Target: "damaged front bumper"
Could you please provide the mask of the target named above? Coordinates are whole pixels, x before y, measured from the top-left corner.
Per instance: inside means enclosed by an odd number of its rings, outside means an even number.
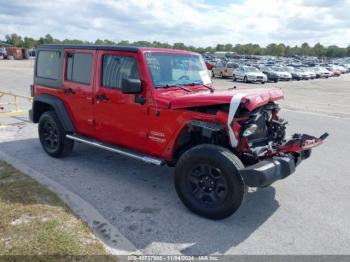
[[[270,185],[276,181],[285,178],[293,173],[294,173],[296,166],[303,160],[307,159],[311,154],[311,148],[318,146],[329,136],[326,132],[318,138],[307,135],[295,134],[288,142],[281,146],[274,152],[269,154],[267,158],[255,164],[240,170],[240,173],[246,185],[253,187],[264,187]]]

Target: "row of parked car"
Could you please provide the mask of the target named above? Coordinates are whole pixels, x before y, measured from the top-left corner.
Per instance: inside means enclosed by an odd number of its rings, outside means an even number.
[[[337,65],[335,64],[321,64],[312,66],[300,65],[283,65],[279,64],[275,65],[267,64],[256,64],[244,63],[244,64],[228,60],[230,61],[221,61],[215,64],[207,62],[207,67],[212,73],[212,77],[228,78],[229,77],[233,79],[233,81],[242,81],[246,83],[253,82],[258,82],[263,84],[267,82],[289,81],[294,80],[300,81],[301,80],[308,80],[318,78],[327,78],[341,75],[342,74],[350,72],[350,64]]]

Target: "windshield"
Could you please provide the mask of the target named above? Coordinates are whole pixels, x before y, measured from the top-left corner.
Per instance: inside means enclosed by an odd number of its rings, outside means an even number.
[[[273,71],[274,70],[278,72],[286,72],[281,68],[277,67],[273,67]]]
[[[253,67],[245,67],[245,71],[248,72],[260,72],[257,68]]]
[[[204,62],[200,55],[184,54],[164,53],[150,52],[145,54],[148,69],[151,75],[153,83],[155,88],[167,87],[172,86],[192,85],[196,84],[211,85],[211,80]]]

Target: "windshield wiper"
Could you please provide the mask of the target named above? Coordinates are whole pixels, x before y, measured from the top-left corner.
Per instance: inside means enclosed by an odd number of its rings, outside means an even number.
[[[205,83],[191,82],[193,83],[184,84],[187,85],[191,85],[192,86],[197,85],[201,85],[205,87],[210,90],[211,94],[212,93],[214,92],[214,88],[211,86],[204,84]]]
[[[159,86],[158,88],[166,88],[177,87],[184,90],[188,92],[192,92],[193,91],[181,85],[171,84],[172,85],[167,84],[163,86]]]

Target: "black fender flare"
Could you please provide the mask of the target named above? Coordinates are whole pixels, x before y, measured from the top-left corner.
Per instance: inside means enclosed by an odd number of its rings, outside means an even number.
[[[183,129],[179,132],[178,136],[174,144],[172,155],[174,158],[179,150],[188,144],[191,143],[191,133],[195,130],[199,131],[201,137],[209,139],[211,138],[213,134],[216,134],[221,132],[225,132],[225,126],[220,123],[206,121],[198,120],[192,120],[188,122],[187,122]]]
[[[30,112],[30,117],[33,123],[38,123],[41,115],[43,113],[48,110],[43,110],[43,105],[47,105],[51,107],[52,107],[60,121],[64,129],[67,133],[73,133],[75,132],[75,128],[71,118],[65,106],[63,101],[59,98],[48,94],[40,94],[42,95],[35,96],[33,100],[32,109]]]

